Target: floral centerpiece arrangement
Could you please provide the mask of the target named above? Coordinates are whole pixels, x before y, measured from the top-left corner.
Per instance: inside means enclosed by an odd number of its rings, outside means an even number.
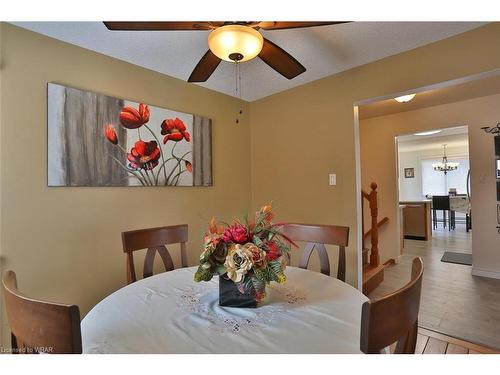
[[[253,307],[265,297],[265,288],[272,280],[282,284],[286,281],[285,270],[292,241],[281,232],[282,224],[272,222],[274,216],[271,205],[266,205],[259,210],[252,219],[246,217],[244,223],[236,221],[230,224],[218,224],[213,217],[209,227],[209,231],[205,236],[205,246],[200,258],[200,265],[194,277],[195,282],[211,280],[214,274],[220,275],[220,305]],[[223,300],[223,288],[231,287],[228,282],[233,285],[235,292],[226,304]],[[231,298],[239,302],[231,303]],[[248,303],[240,303],[246,298]]]

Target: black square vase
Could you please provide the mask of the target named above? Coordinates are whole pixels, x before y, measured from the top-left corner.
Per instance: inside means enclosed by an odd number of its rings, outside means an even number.
[[[252,296],[247,293],[241,293],[238,289],[237,285],[225,275],[219,275],[219,305],[229,307],[254,308],[257,306],[257,302]]]

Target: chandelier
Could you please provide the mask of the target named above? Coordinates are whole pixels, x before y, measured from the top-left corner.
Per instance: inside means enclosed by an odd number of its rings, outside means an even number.
[[[449,162],[446,155],[446,144],[443,144],[443,157],[441,162],[432,164],[434,170],[440,172],[444,172],[445,176],[449,171],[457,170],[459,165],[459,163],[453,162]]]

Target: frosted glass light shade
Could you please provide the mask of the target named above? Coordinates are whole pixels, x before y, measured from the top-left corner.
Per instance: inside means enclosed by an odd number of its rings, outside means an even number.
[[[228,57],[232,54],[239,54],[243,57],[237,61],[242,62],[247,61],[257,56],[262,49],[263,43],[263,38],[261,34],[251,27],[239,25],[226,25],[213,30],[208,37],[208,44],[210,49],[215,55],[223,60],[231,62],[235,60]]]
[[[417,95],[415,94],[409,94],[407,95],[400,96],[398,97],[393,98],[400,103],[405,103],[410,101]]]

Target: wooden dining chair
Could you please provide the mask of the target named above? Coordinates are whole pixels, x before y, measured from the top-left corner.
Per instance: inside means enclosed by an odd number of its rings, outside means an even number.
[[[345,281],[345,271],[346,267],[345,252],[345,247],[348,246],[349,232],[349,227],[330,225],[296,224],[285,224],[282,229],[284,235],[294,241],[301,242],[306,242],[299,261],[299,267],[307,269],[312,252],[316,249],[319,257],[321,273],[330,276],[330,264],[325,245],[334,245],[339,246],[339,252],[337,278],[342,281]]]
[[[188,224],[152,228],[122,232],[122,238],[123,250],[127,255],[127,283],[130,284],[137,281],[133,255],[135,251],[147,249],[143,267],[143,279],[153,275],[153,266],[156,253],[160,255],[166,271],[170,271],[174,269],[174,265],[170,253],[165,245],[180,243],[181,263],[182,267],[187,267],[186,243],[188,239]]]
[[[361,351],[368,354],[379,353],[384,349],[395,343],[394,354],[414,354],[417,337],[418,323],[418,316],[420,304],[421,287],[423,271],[423,264],[421,258],[419,257],[414,259],[412,265],[411,280],[406,286],[388,295],[375,300],[365,302],[362,307],[361,330],[361,336],[360,347]]]
[[[18,291],[16,275],[13,271],[6,271],[2,280],[3,285],[6,311],[11,331],[11,341],[12,353],[25,354],[36,354],[40,353],[57,354],[82,354],[82,345],[80,323],[80,314],[78,306],[52,303],[34,299],[25,296]]]

